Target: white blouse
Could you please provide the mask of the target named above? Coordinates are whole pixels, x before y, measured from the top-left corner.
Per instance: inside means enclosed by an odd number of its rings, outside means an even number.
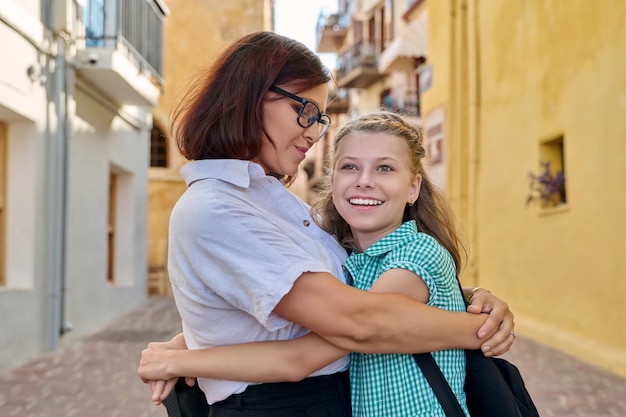
[[[286,340],[305,335],[308,330],[273,313],[275,306],[290,290],[296,279],[306,272],[328,272],[345,282],[342,266],[346,258],[346,252],[333,237],[320,229],[311,217],[309,206],[288,190],[276,178],[266,175],[261,166],[250,161],[234,160],[200,160],[187,163],[181,171],[188,187],[175,206],[170,218],[168,270],[177,306],[183,322],[183,330],[188,348],[194,349],[253,341]],[[200,379],[199,383],[210,403],[222,400],[234,393],[243,392],[249,383],[208,379]],[[317,375],[330,374],[347,369],[349,358],[345,357],[312,374]]]

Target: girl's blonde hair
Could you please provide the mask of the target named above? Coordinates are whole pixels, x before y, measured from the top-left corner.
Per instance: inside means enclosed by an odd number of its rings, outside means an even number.
[[[425,156],[425,150],[423,146],[423,136],[421,130],[403,117],[390,111],[382,110],[366,114],[347,122],[337,133],[332,143],[332,152],[335,156],[338,145],[345,136],[353,132],[384,133],[396,136],[405,140],[409,151],[410,165],[413,175],[419,174],[423,177],[418,199],[412,206],[406,205],[403,217],[403,222],[415,220],[419,231],[431,236],[447,249],[455,262],[457,273],[461,272],[461,252],[465,253],[465,249],[459,237],[457,223],[448,202],[442,193],[429,179],[423,167],[422,160]],[[332,189],[331,180],[335,164],[333,156],[329,171],[325,174],[318,201],[315,205],[316,212],[321,215],[320,226],[330,233],[336,236],[340,243],[350,249],[356,249],[350,227],[337,211],[332,200]]]

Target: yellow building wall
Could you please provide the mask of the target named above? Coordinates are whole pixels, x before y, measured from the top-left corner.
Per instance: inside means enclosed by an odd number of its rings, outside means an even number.
[[[481,2],[480,13],[482,92],[481,137],[481,163],[479,235],[480,254],[479,269],[481,284],[492,287],[515,307],[518,331],[626,376],[626,304],[623,299],[626,292],[626,197],[620,192],[626,180],[626,1],[511,1]],[[563,135],[567,199],[566,207],[551,210],[524,206],[527,193],[526,172],[539,169],[541,142]]]
[[[478,76],[475,49],[475,32],[469,28],[472,10],[469,5],[461,6],[462,1],[452,2],[424,1],[410,14],[409,19],[424,13],[427,8],[428,24],[428,55],[425,65],[431,71],[432,77],[430,87],[419,94],[426,142],[431,140],[428,133],[433,121],[443,118],[444,156],[440,167],[427,169],[433,181],[443,189],[460,223],[461,238],[467,250],[467,257],[461,277],[463,284],[468,286],[477,285],[476,268],[476,260],[478,256],[478,246],[476,240],[476,196],[474,192],[477,172],[477,142],[478,116],[476,92]],[[436,172],[443,169],[443,174]]]
[[[232,41],[246,33],[272,29],[272,10],[270,0],[164,0],[171,13],[167,18],[165,34],[164,68],[165,90],[153,112],[154,123],[166,132],[169,125],[169,116],[176,103],[196,74],[208,65],[215,56]],[[148,261],[150,266],[157,266],[163,263],[164,240],[167,242],[169,217],[174,204],[185,190],[186,186],[179,172],[185,161],[179,153],[175,143],[168,138],[168,147],[169,151],[167,168],[150,168],[148,192]],[[169,289],[169,282],[163,288]]]
[[[429,62],[433,67],[433,87],[422,96],[425,113],[442,104],[447,110],[448,192],[470,238],[471,280],[507,300],[515,313],[517,332],[625,376],[626,370],[626,304],[623,300],[626,293],[626,198],[621,192],[626,179],[626,1],[546,0],[472,0],[448,2],[429,1]],[[529,171],[538,172],[541,160],[540,149],[543,142],[563,136],[567,203],[554,209],[526,204]]]

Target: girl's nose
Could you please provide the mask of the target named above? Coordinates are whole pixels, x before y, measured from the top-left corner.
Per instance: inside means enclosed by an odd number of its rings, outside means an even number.
[[[374,187],[374,183],[372,175],[368,172],[364,171],[361,171],[360,175],[358,177],[356,186],[360,188],[372,188]]]

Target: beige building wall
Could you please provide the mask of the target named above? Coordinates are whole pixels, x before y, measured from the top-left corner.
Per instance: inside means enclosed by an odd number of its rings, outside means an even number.
[[[167,21],[165,35],[165,51],[164,68],[165,90],[157,106],[153,111],[154,124],[164,132],[168,129],[169,116],[179,98],[195,75],[209,64],[214,57],[233,40],[247,33],[263,30],[272,30],[272,2],[268,0],[164,0],[171,13]],[[168,168],[150,168],[149,177],[148,215],[149,263],[153,272],[151,293],[161,294],[169,292],[169,282],[163,272],[166,258],[166,246],[170,213],[176,201],[185,190],[186,186],[180,175],[180,169],[185,161],[179,153],[175,143],[168,138]]]
[[[445,109],[448,192],[468,234],[472,261],[463,279],[492,290],[510,303],[515,314],[517,332],[626,376],[626,303],[622,302],[626,291],[626,198],[619,192],[626,180],[626,77],[626,3],[618,1],[489,1],[471,0],[447,2],[429,1],[429,63],[433,70],[432,87],[422,96],[426,114],[441,106]],[[549,157],[545,149],[556,142],[561,143],[566,182],[566,202],[555,207],[543,207],[539,204],[525,205],[529,190],[527,172],[538,172],[542,161]]]

